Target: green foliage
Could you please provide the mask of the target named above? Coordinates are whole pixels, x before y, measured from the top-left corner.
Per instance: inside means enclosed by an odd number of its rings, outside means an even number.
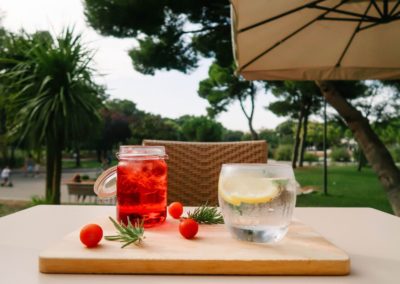
[[[392,156],[393,160],[397,163],[399,163],[400,161],[400,147],[398,144],[397,146],[391,147],[389,150]]]
[[[236,131],[225,129],[223,133],[222,140],[225,141],[239,141],[243,140],[245,134],[241,131]]]
[[[139,48],[134,48],[129,51],[129,56],[131,57],[134,68],[141,73],[146,74],[154,75],[156,70],[166,69],[167,71],[173,69],[186,73],[197,67],[197,61],[198,59],[196,53],[192,50],[180,31],[183,27],[185,21],[183,17],[175,16],[170,16],[174,18],[165,29],[162,29],[159,33],[157,38],[148,36],[143,39],[138,39],[139,44]]]
[[[90,134],[93,129],[93,125],[99,121],[99,117],[96,108],[102,104],[98,97],[98,87],[92,80],[91,75],[92,71],[89,66],[92,54],[81,45],[80,35],[74,35],[72,30],[66,29],[62,35],[50,43],[48,37],[43,35],[35,36],[25,35],[14,42],[17,49],[25,48],[24,59],[16,61],[15,65],[2,76],[10,85],[8,92],[14,92],[11,110],[15,111],[16,115],[13,125],[13,133],[25,137],[33,132],[36,137],[35,141],[39,144],[50,139],[49,135],[54,136],[60,136],[61,144],[65,140],[82,140],[83,136]]]
[[[196,117],[192,116],[187,116],[184,120],[181,127],[182,134],[184,139],[188,141],[209,142],[214,142],[222,140],[222,135],[224,130],[223,126],[219,123],[207,117],[203,116]]]
[[[293,144],[294,142],[294,131],[295,125],[293,121],[292,120],[288,120],[278,125],[275,129],[278,140],[280,145],[287,144]]]
[[[42,205],[51,204],[53,203],[52,200],[48,199],[44,197],[36,196],[32,196],[31,199],[31,206]]]
[[[253,82],[247,81],[240,77],[234,75],[234,66],[226,67],[220,67],[217,63],[213,63],[209,69],[209,76],[207,79],[200,81],[198,92],[199,96],[208,100],[210,106],[207,110],[210,117],[214,117],[221,112],[226,111],[228,106],[237,100],[241,107],[243,113],[247,119],[252,137],[252,139],[257,139],[258,137],[252,125],[255,104],[256,88]],[[246,101],[250,101],[250,106],[249,110],[246,110],[245,103]]]
[[[350,159],[350,155],[347,149],[343,147],[337,147],[332,149],[330,156],[333,161],[340,162],[349,162],[351,158]]]
[[[319,88],[314,82],[310,81],[271,81],[266,85],[279,100],[270,104],[267,108],[277,115],[293,118],[298,118],[301,111],[306,115],[313,113],[319,110],[321,106],[322,98]]]
[[[1,200],[0,203],[0,217],[2,217],[16,212],[27,208],[31,206],[30,202],[29,201],[25,201],[7,200]]]
[[[312,163],[310,162],[318,162],[319,160],[318,156],[312,153],[308,152],[307,151],[304,155],[304,161]]]
[[[131,125],[132,138],[128,141],[133,144],[141,144],[143,139],[148,139],[171,140],[180,140],[179,126],[176,122],[170,119],[163,118],[160,116],[147,113],[143,113],[141,117]]]
[[[324,124],[319,122],[311,121],[308,123],[308,127],[307,144],[312,145],[318,149],[322,149],[323,142]],[[337,146],[341,146],[341,139],[348,136],[345,129],[341,128],[335,121],[328,121],[327,130],[327,147]]]
[[[136,70],[146,74],[153,74],[157,70],[163,69],[168,70],[173,69],[183,72],[187,72],[195,68],[200,56],[215,58],[218,64],[222,66],[229,66],[233,60],[231,51],[230,26],[230,12],[229,1],[224,0],[206,1],[197,1],[177,0],[173,1],[159,0],[120,0],[116,1],[100,0],[84,0],[86,21],[96,30],[102,34],[120,37],[135,37],[140,45],[129,52]]]
[[[278,134],[275,130],[268,129],[264,129],[259,132],[259,139],[262,139],[267,141],[269,149],[275,149],[278,147],[279,143],[279,139]]]
[[[279,161],[289,161],[292,159],[293,153],[293,146],[291,145],[279,145],[275,151],[274,158]]]
[[[60,203],[61,161],[61,153],[66,141],[81,141],[92,134],[99,122],[99,116],[97,110],[101,105],[101,88],[94,83],[92,79],[93,70],[89,67],[92,59],[92,53],[82,45],[80,35],[75,35],[72,29],[66,29],[62,34],[53,40],[48,34],[44,33],[37,34],[32,36],[25,34],[12,38],[11,43],[12,48],[6,58],[0,60],[7,63],[12,62],[1,75],[1,79],[7,82],[8,87],[6,91],[11,96],[10,105],[10,113],[14,113],[10,118],[10,128],[9,134],[20,139],[28,139],[36,146],[46,145],[47,151],[47,161],[46,200],[55,203]],[[14,55],[18,51],[18,56]]]
[[[234,75],[234,67],[222,67],[215,63],[213,63],[209,69],[209,78],[206,79],[200,82],[198,92],[201,97],[207,99],[212,109],[209,110],[209,114],[218,114],[219,112],[226,111],[229,104],[237,100],[243,101],[249,96],[255,96],[255,90],[251,82],[242,79]]]
[[[321,192],[323,185],[323,167],[317,167],[298,168],[295,172],[296,179],[302,187],[308,187],[310,186],[320,191],[311,194],[301,195],[297,197],[296,206],[301,207],[369,207],[389,213],[394,214],[388,201],[384,190],[372,169],[366,168],[361,172],[357,171],[354,166],[330,166],[328,170],[328,195],[326,196]]]
[[[132,118],[141,114],[141,111],[137,109],[137,108],[135,103],[129,100],[111,99],[113,100],[107,100],[105,103],[105,108],[111,111],[123,114],[124,115]]]
[[[90,179],[89,175],[82,175],[81,178],[82,181],[86,181]]]

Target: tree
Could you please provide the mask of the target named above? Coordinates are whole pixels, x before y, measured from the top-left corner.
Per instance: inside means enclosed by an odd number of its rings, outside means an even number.
[[[297,119],[297,125],[295,135],[292,162],[292,167],[296,168],[300,150],[300,161],[299,166],[303,166],[304,155],[307,138],[307,132],[309,116],[319,110],[321,106],[321,95],[318,87],[313,82],[305,81],[278,81],[276,82],[269,82],[267,86],[271,86],[272,93],[281,100],[279,100],[270,104],[267,108],[279,116],[288,116],[292,119]],[[299,136],[303,133],[302,137]]]
[[[245,139],[245,134],[241,131],[237,130],[233,130],[225,129],[225,131],[223,133],[222,140],[225,141],[241,141]]]
[[[212,118],[221,112],[226,111],[228,106],[235,101],[239,101],[240,106],[248,122],[249,129],[253,140],[258,140],[258,135],[253,126],[253,121],[255,104],[256,88],[254,82],[246,81],[240,77],[233,76],[234,70],[233,66],[227,67],[222,67],[215,63],[210,66],[209,73],[209,78],[206,79],[200,82],[198,92],[201,97],[207,99],[210,105],[208,109],[208,113]],[[245,100],[250,99],[250,110],[246,112]]]
[[[118,37],[132,37],[137,39],[139,46],[128,51],[136,70],[145,74],[153,74],[157,70],[163,69],[168,70],[172,69],[187,73],[197,67],[197,63],[200,57],[214,58],[216,63],[223,67],[231,66],[233,59],[231,51],[230,4],[228,0],[201,0],[197,1],[177,0],[172,1],[166,0],[121,0],[117,1],[101,0],[84,0],[86,20],[92,27],[103,35],[110,35]]]
[[[293,141],[295,124],[292,120],[288,120],[281,123],[275,128],[276,134],[278,138],[278,144],[293,144]]]
[[[46,200],[52,203],[60,204],[61,161],[63,148],[66,141],[79,141],[84,136],[90,135],[94,125],[99,121],[97,109],[101,103],[97,93],[98,87],[92,82],[92,70],[89,66],[92,57],[90,52],[82,46],[80,35],[75,35],[71,29],[66,29],[60,36],[50,42],[47,37],[40,36],[36,37],[25,34],[16,42],[15,48],[21,48],[25,50],[24,58],[7,58],[2,61],[13,62],[14,66],[2,75],[9,84],[13,98],[11,102],[15,115],[11,123],[14,136],[29,137],[37,144],[45,144],[47,157],[46,168],[47,172],[46,179]]]
[[[377,174],[380,181],[384,187],[387,196],[395,214],[400,216],[400,171],[395,164],[389,152],[372,128],[367,118],[364,117],[362,113],[349,103],[345,96],[350,93],[347,93],[345,88],[341,88],[341,82],[318,81],[317,83],[326,99],[332,107],[334,107],[341,116],[346,122],[360,146],[372,167]]]
[[[205,116],[184,116],[178,120],[181,125],[181,130],[183,138],[188,141],[207,142],[216,142],[222,140],[222,135],[224,130],[223,126],[219,123]]]
[[[161,116],[143,112],[143,114],[138,121],[130,125],[132,133],[131,143],[136,144],[141,144],[144,139],[172,140],[180,140],[179,125],[175,121],[171,119],[163,118]]]

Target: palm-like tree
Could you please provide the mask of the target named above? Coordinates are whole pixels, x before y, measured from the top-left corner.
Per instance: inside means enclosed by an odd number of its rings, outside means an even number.
[[[15,115],[12,120],[13,128],[13,134],[21,138],[30,137],[37,144],[46,146],[47,153],[46,200],[52,203],[60,203],[61,164],[63,147],[66,141],[79,141],[91,134],[99,120],[98,109],[101,103],[98,93],[100,89],[92,80],[93,71],[89,66],[93,54],[81,45],[81,35],[75,35],[71,29],[66,29],[61,35],[53,40],[48,33],[42,33],[31,36],[24,35],[14,42],[23,52],[22,58],[13,59],[14,65],[3,74],[11,87],[12,96],[11,105]]]

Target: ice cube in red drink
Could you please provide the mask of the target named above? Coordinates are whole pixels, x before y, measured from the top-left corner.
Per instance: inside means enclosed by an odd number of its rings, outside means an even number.
[[[167,166],[164,160],[160,159],[147,159],[142,157],[141,159],[136,159],[120,161],[117,168],[117,218],[126,224],[128,219],[133,223],[137,221],[144,220],[145,227],[150,227],[162,223],[166,217],[167,195]]]

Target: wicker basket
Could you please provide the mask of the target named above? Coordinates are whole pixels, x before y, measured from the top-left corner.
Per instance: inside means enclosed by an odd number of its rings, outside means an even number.
[[[169,157],[167,161],[168,167],[168,203],[174,201],[180,201],[186,206],[197,206],[208,202],[209,205],[218,205],[217,191],[219,172],[223,163],[267,163],[267,144],[264,140],[260,141],[226,142],[184,142],[172,141],[150,140],[144,140],[142,145],[151,146],[165,146],[166,152]]]

